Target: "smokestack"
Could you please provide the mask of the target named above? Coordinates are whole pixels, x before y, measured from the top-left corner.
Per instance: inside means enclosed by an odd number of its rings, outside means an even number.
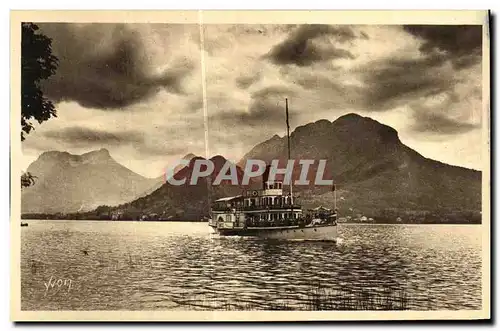
[[[265,185],[269,178],[270,169],[271,165],[266,165],[265,172],[264,170],[263,176],[262,189],[266,189],[266,187]]]

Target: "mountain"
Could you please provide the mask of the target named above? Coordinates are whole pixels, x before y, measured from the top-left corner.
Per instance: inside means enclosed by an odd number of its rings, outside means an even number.
[[[370,118],[348,113],[334,121],[322,120],[298,127],[290,134],[291,158],[296,160],[303,159],[315,160],[309,172],[310,185],[294,186],[304,210],[319,205],[333,207],[335,194],[340,215],[365,215],[394,221],[398,215],[406,215],[410,219],[434,218],[439,221],[446,220],[447,215],[456,214],[455,220],[470,220],[478,215],[481,208],[481,172],[438,162],[424,157],[400,141],[397,131]],[[101,207],[84,216],[90,218],[106,218],[113,214],[121,214],[123,219],[136,219],[145,214],[154,215],[159,219],[198,219],[208,214],[210,202],[217,198],[242,194],[248,189],[261,187],[261,178],[254,178],[247,187],[240,185],[246,161],[250,159],[262,160],[268,163],[275,159],[279,160],[280,167],[284,167],[288,159],[287,138],[276,135],[251,149],[236,165],[239,185],[231,185],[228,180],[217,186],[211,185],[227,160],[221,155],[211,158],[215,165],[215,170],[209,178],[201,178],[196,185],[189,185],[195,160],[205,160],[199,157],[192,157],[188,166],[179,169],[173,177],[177,179],[188,178],[184,185],[176,186],[166,182],[152,192],[133,201],[112,208]],[[333,179],[337,188],[334,194],[331,186],[313,185],[319,160],[326,160],[325,179]],[[294,169],[294,180],[299,177],[300,167],[297,163]]]
[[[195,158],[199,157],[198,156],[192,153],[188,153],[188,154],[184,156],[181,160],[185,161],[189,161],[188,162]],[[174,168],[174,174],[179,172],[181,170],[187,166],[180,164]]]
[[[162,174],[162,175],[154,179],[152,185],[149,187],[144,191],[137,195],[135,198],[136,199],[146,196],[152,193],[162,186],[165,183],[166,179],[166,174]],[[186,155],[180,160],[190,161],[194,158],[198,157],[197,156],[191,153],[190,153]],[[185,166],[181,164],[179,164],[174,168],[173,173],[176,174],[181,170],[186,167]]]
[[[292,159],[327,159],[327,167],[324,178],[333,178],[337,188],[338,204],[340,211],[357,210],[361,212],[378,213],[385,209],[440,210],[481,210],[481,172],[446,164],[426,158],[402,143],[399,138],[397,131],[370,118],[348,113],[334,121],[321,120],[296,128],[290,137]],[[276,157],[283,166],[287,159],[287,139],[276,136],[256,146],[244,156],[238,164],[242,165],[249,159],[261,159],[269,162]],[[319,204],[333,206],[333,195],[331,188],[311,185],[294,187],[296,191],[301,192],[303,202],[307,207]],[[294,178],[298,178],[299,173],[298,169],[294,173]],[[317,169],[317,163],[310,170]]]
[[[116,162],[111,156],[108,150],[102,149],[79,155],[73,155],[66,152],[52,151],[43,153],[26,170],[37,177],[35,184],[22,190],[22,213],[61,213],[91,210],[100,205],[117,205],[124,202],[133,200],[139,192],[142,192],[152,185],[154,180],[143,177]]]
[[[103,214],[116,213],[122,214],[124,219],[136,219],[144,214],[155,214],[164,219],[169,218],[195,220],[207,215],[208,213],[211,200],[225,196],[232,196],[244,193],[245,187],[238,185],[232,185],[229,180],[224,180],[218,185],[212,185],[223,166],[228,161],[222,156],[218,155],[210,159],[214,165],[214,170],[210,176],[198,178],[197,185],[189,185],[193,175],[194,164],[198,160],[207,160],[201,157],[195,157],[191,159],[189,165],[181,169],[174,175],[174,179],[179,180],[186,179],[185,184],[177,186],[167,182],[150,194],[129,203],[123,204],[115,208],[102,208],[97,212],[101,214],[94,216],[100,218]],[[239,184],[243,177],[243,170],[235,165]]]

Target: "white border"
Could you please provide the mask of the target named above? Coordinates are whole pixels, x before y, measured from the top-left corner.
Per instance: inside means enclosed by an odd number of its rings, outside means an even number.
[[[9,139],[10,121],[9,102],[10,96],[9,87],[10,83],[9,62],[10,51],[8,46],[9,34],[9,9],[156,9],[278,9],[430,9],[493,9],[493,12],[498,12],[498,1],[488,1],[476,0],[472,2],[460,0],[445,2],[440,2],[433,0],[421,0],[417,2],[386,1],[374,3],[369,1],[352,0],[344,2],[326,2],[315,0],[308,0],[307,2],[295,3],[288,1],[276,1],[272,3],[267,0],[256,0],[251,2],[230,2],[220,1],[209,4],[205,1],[199,0],[188,0],[172,2],[146,0],[125,2],[123,1],[117,2],[113,5],[107,4],[100,0],[87,0],[83,2],[75,2],[47,0],[41,1],[28,0],[21,3],[17,1],[6,1],[1,4],[6,7],[2,12],[1,21],[3,26],[1,30],[4,46],[1,52],[3,67],[3,78],[1,91],[4,104],[3,110],[0,114],[3,117],[0,122],[4,126],[0,132],[1,138],[0,142],[2,150],[0,154],[2,171],[1,184],[2,189],[1,211],[5,217],[2,218],[3,231],[0,231],[4,237],[1,253],[3,265],[10,266],[10,233],[9,220],[10,216],[9,187]],[[2,330],[14,329],[14,325],[9,322],[9,272],[2,272],[1,274],[4,291],[2,306]],[[187,326],[187,329],[196,327],[211,328],[218,328],[222,325],[200,325],[198,326]],[[495,40],[492,40],[492,49],[497,43],[497,33],[495,33]],[[99,330],[109,326],[101,325],[93,327]],[[497,95],[499,86],[495,86],[495,90],[492,94]],[[225,327],[243,327],[243,325],[228,325]],[[495,258],[491,265],[496,265],[499,259]],[[40,328],[50,329],[54,326],[48,325]],[[368,326],[359,326],[355,328],[364,329]],[[377,325],[383,329],[389,325]],[[71,329],[79,326],[63,326]],[[168,327],[176,328],[181,326],[168,325]],[[148,326],[133,326],[139,329]],[[350,327],[338,325],[334,328]],[[498,205],[497,198],[492,204]],[[113,326],[121,329],[124,326]],[[305,329],[310,326],[300,326]],[[431,330],[433,327],[425,326]],[[122,7],[116,7],[119,3]],[[499,124],[495,119],[495,125]]]

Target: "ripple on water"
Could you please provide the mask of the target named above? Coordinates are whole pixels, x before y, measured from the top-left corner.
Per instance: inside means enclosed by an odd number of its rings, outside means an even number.
[[[363,292],[367,290],[382,293],[388,289],[406,292],[412,309],[481,309],[481,239],[479,226],[407,226],[403,225],[375,226],[342,225],[341,229],[341,244],[301,241],[266,241],[249,238],[220,237],[211,235],[205,223],[84,222],[80,221],[66,222],[35,221],[22,231],[21,289],[23,309],[71,310],[206,309],[242,309],[249,307],[264,309],[284,303],[297,307],[302,307],[315,287],[333,291]],[[51,276],[74,281],[69,293],[45,291],[45,284]]]

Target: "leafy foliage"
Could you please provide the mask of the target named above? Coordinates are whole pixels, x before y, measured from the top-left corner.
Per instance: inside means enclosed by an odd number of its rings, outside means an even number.
[[[21,186],[22,188],[31,186],[32,185],[35,183],[35,178],[37,178],[38,177],[34,176],[29,172],[26,172],[21,175]]]
[[[30,133],[33,128],[32,119],[41,123],[53,117],[56,117],[56,111],[53,103],[44,96],[40,86],[40,82],[52,76],[56,71],[58,63],[57,57],[52,54],[52,40],[39,32],[39,28],[36,24],[30,23],[22,23],[21,54],[21,91],[22,95],[21,116],[21,124],[22,128],[21,137],[21,141],[25,140],[25,135]]]

